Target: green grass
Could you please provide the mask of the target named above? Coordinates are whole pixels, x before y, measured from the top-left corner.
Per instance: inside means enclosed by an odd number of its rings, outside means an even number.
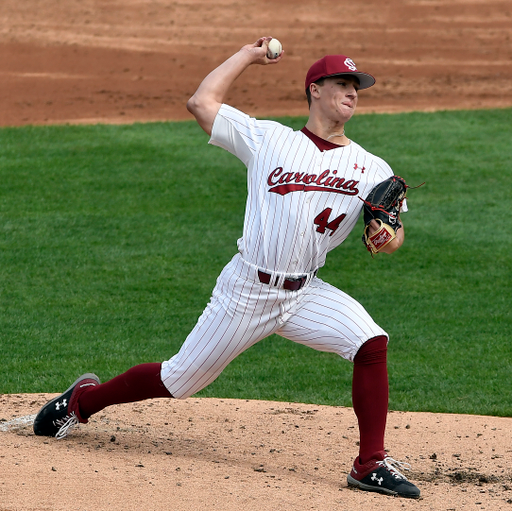
[[[0,347],[3,353],[0,374],[0,393],[58,392],[83,371],[95,371],[104,381],[138,363],[168,359],[177,351],[206,304],[218,273],[236,251],[236,240],[241,234],[246,187],[244,166],[230,154],[207,144],[208,137],[192,122],[104,126],[68,126],[3,128],[0,132]],[[511,109],[498,110],[356,116],[347,127],[347,134],[371,152],[383,157],[410,185],[427,184],[408,193],[410,211],[405,217],[406,243],[395,255],[371,258],[360,241],[361,222],[344,244],[330,254],[320,276],[357,298],[390,334],[389,365],[391,391],[390,409],[512,416],[508,391],[512,383],[511,267],[512,231],[502,213],[512,197]],[[199,394],[205,396],[309,402],[350,406],[351,364],[333,355],[319,353],[272,335],[237,358],[212,385]],[[281,121],[300,129],[305,119],[287,118]]]

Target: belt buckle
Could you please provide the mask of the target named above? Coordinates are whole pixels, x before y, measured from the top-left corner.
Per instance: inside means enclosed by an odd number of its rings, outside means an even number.
[[[307,280],[307,276],[305,275],[298,277],[290,277],[285,279],[285,281],[295,282]]]
[[[307,279],[307,276],[300,276],[302,277],[292,278],[286,278],[283,283],[283,288],[286,289],[294,291],[300,290],[304,285]]]
[[[306,283],[310,274],[306,274],[299,277],[289,277],[283,279],[281,287],[284,289],[294,291],[300,290]],[[260,282],[269,285],[278,286],[279,277],[277,277],[274,284],[271,283],[271,275],[261,270],[258,270],[258,275]],[[316,269],[312,276],[313,277],[316,275],[317,271]]]

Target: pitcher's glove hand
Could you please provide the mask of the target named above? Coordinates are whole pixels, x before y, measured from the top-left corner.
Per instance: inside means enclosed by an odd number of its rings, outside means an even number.
[[[400,211],[408,186],[403,178],[396,176],[392,176],[374,187],[364,201],[364,222],[365,226],[362,238],[363,242],[372,255],[376,254],[392,241],[396,236],[396,232],[402,225],[400,222]],[[376,220],[380,225],[379,229],[370,234],[369,229],[371,220]]]

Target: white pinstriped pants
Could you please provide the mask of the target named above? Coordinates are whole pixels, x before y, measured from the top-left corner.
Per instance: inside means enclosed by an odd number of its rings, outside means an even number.
[[[197,323],[176,355],[162,364],[161,374],[162,380],[173,397],[180,399],[186,398],[198,392],[214,381],[231,361],[244,351],[259,341],[275,333],[283,337],[320,351],[336,353],[352,362],[362,344],[373,337],[388,334],[376,324],[364,308],[354,299],[340,290],[316,277],[298,291],[290,291],[260,283],[257,273],[258,268],[246,262],[237,254],[225,267],[218,278],[210,301]]]

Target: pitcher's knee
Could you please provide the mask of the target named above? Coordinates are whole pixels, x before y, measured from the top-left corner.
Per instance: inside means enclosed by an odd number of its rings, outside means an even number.
[[[354,359],[354,363],[368,365],[385,362],[387,358],[387,350],[388,340],[387,336],[381,335],[368,340],[361,347],[358,351]]]

